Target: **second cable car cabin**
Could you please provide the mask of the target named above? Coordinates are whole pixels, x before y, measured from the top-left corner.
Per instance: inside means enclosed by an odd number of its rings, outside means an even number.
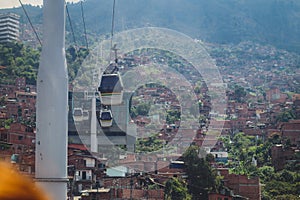
[[[123,84],[119,73],[115,73],[111,74],[104,74],[102,75],[100,83],[98,89],[100,100],[102,105],[118,105],[122,103],[123,95]]]
[[[104,110],[100,110],[100,114],[99,119],[101,127],[111,127],[112,125],[112,123],[113,119],[111,110],[105,109]]]
[[[73,113],[73,118],[75,122],[78,122],[81,121],[79,122],[83,121],[83,109],[81,108],[74,108]]]

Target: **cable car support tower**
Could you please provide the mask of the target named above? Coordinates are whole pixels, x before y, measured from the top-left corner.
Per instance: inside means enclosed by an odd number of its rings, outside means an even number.
[[[37,82],[37,123],[35,165],[36,169],[35,177],[38,184],[42,186],[49,194],[52,199],[67,199],[67,150],[68,108],[68,78],[65,54],[65,0],[43,0],[43,43]]]

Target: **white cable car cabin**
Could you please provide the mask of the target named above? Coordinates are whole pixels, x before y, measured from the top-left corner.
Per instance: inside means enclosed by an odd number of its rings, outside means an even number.
[[[102,75],[100,83],[98,89],[100,100],[102,105],[118,105],[122,103],[123,95],[123,84],[119,73],[115,73],[111,74],[104,74]]]
[[[100,115],[99,119],[101,127],[111,127],[112,125],[112,123],[113,119],[111,110],[104,109],[106,110],[100,110]]]
[[[83,120],[89,120],[89,111],[87,110],[83,110]]]
[[[74,108],[73,113],[73,118],[75,122],[82,121],[83,119],[83,109],[81,108]]]

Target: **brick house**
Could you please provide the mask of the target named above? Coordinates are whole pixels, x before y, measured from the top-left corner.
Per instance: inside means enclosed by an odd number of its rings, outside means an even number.
[[[291,148],[283,148],[285,147],[281,144],[277,145],[274,145],[271,150],[272,164],[274,167],[276,171],[282,170],[287,162],[287,161],[295,159],[294,158],[295,154],[295,150]]]
[[[300,146],[300,120],[289,120],[289,122],[281,123],[283,124],[279,125],[279,128],[281,132],[282,137],[287,139],[290,140],[291,145]]]
[[[17,91],[16,93],[16,97],[18,104],[18,108],[22,109],[20,111],[20,113],[18,109],[18,115],[24,119],[35,120],[34,117],[36,113],[36,106],[35,108],[36,102],[36,98],[37,94],[34,92],[25,92]]]
[[[218,169],[220,175],[224,177],[223,182],[224,180],[224,186],[228,188],[234,192],[234,194],[237,194],[248,198],[252,200],[261,200],[261,187],[260,182],[258,177],[250,178],[249,178],[245,175],[243,175],[229,174],[229,170],[224,168],[220,168],[222,169]]]
[[[162,189],[151,189],[150,190],[149,185],[155,183],[156,178],[151,175],[151,178],[147,176],[141,175],[132,175],[134,176],[120,177],[107,177],[103,178],[104,188],[110,189],[110,198],[108,199],[132,199],[145,199],[163,199],[164,197],[164,190]],[[156,184],[160,185],[160,182]],[[107,198],[102,198],[105,199]]]
[[[7,141],[10,143],[17,145],[24,146],[34,146],[35,144],[35,132],[34,128],[25,125],[20,123],[14,123],[10,125],[10,129],[8,131],[8,137]]]
[[[233,200],[233,197],[230,195],[221,194],[215,193],[210,193],[208,196],[208,200]]]
[[[73,194],[79,194],[83,190],[87,190],[95,187],[96,183],[100,184],[99,180],[105,175],[105,160],[100,160],[96,157],[90,154],[88,150],[83,145],[75,144],[69,144],[68,149],[68,175],[70,182],[70,193],[72,190]]]
[[[296,115],[296,119],[300,119],[300,99],[295,99],[293,102],[293,107],[295,111]]]

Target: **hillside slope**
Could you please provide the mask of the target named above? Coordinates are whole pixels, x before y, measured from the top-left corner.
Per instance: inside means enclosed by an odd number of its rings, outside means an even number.
[[[252,41],[264,44],[268,44],[285,49],[300,52],[300,1],[294,0],[253,0],[249,1],[243,0],[165,0],[132,0],[120,1],[116,0],[116,16],[115,20],[116,31],[120,31],[139,27],[154,26],[170,28],[184,33],[188,35],[208,42],[219,43],[238,43],[242,41]],[[85,20],[88,34],[92,41],[98,34],[109,34],[111,26],[112,1],[104,0],[88,0],[83,3]],[[83,26],[81,8],[79,3],[75,4],[68,4],[69,11],[76,37],[78,41],[82,40],[83,30]],[[26,6],[28,12],[32,19],[33,23],[41,23],[42,19],[42,9],[38,7]],[[0,12],[16,12],[22,15],[21,22],[28,22],[20,8],[0,10]],[[69,22],[66,23],[67,29],[70,31]],[[71,41],[71,34],[68,39]]]

